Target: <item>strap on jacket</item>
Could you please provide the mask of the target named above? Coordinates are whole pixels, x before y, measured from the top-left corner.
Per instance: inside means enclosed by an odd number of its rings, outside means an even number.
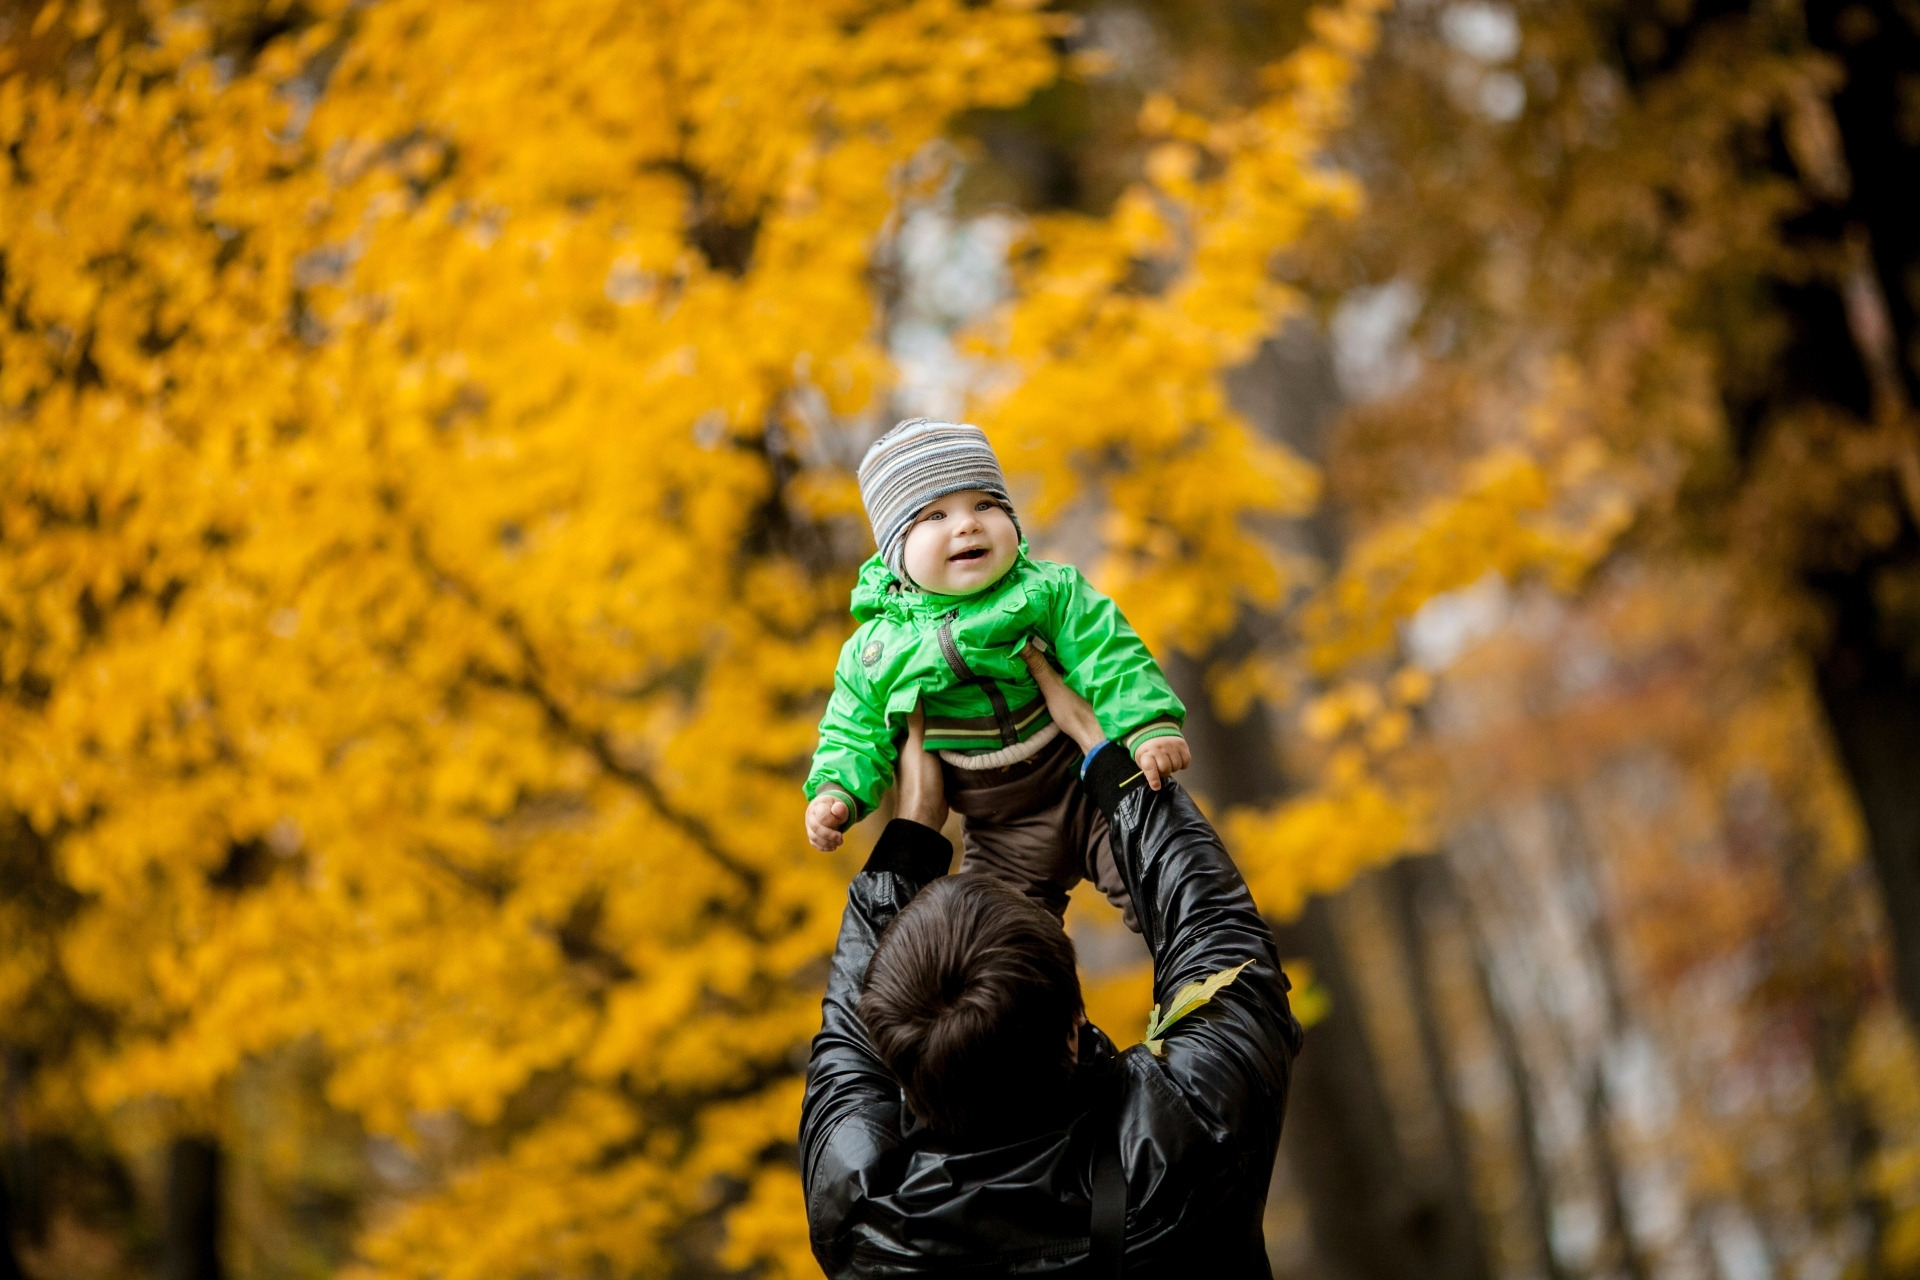
[[[1001,736],[1001,747],[1011,746],[1020,740],[1007,700],[996,681],[972,671],[962,655],[951,633],[952,624],[959,611],[954,609],[942,618],[937,637],[944,658],[953,674],[961,681],[977,685],[988,699]]]
[[[1089,1276],[1094,1280],[1117,1280],[1123,1269],[1126,1201],[1127,1190],[1119,1150],[1119,1114],[1116,1106],[1097,1127],[1092,1182]]]

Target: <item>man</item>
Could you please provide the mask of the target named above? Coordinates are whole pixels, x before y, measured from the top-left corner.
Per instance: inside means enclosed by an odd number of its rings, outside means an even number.
[[[1154,961],[1156,998],[1164,1005],[1182,985],[1246,965],[1205,1007],[1167,1032],[1158,1058],[1143,1044],[1119,1055],[1105,1035],[1085,1022],[1070,942],[1046,910],[983,875],[946,876],[953,849],[939,831],[946,815],[938,761],[922,749],[917,717],[901,755],[899,811],[851,887],[809,1068],[801,1131],[802,1169],[813,1250],[830,1277],[923,1274],[1101,1276],[1269,1277],[1261,1223],[1293,1057],[1302,1043],[1270,932],[1213,829],[1175,781],[1151,788],[1124,750],[1104,745],[1093,713],[1036,654],[1028,659],[1056,721],[1090,756],[1083,783],[1108,819],[1110,845]]]

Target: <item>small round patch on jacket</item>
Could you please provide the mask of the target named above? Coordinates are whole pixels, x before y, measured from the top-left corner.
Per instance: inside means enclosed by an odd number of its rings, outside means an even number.
[[[884,653],[883,643],[877,639],[870,642],[862,651],[860,655],[860,660],[864,667],[872,667],[880,660]]]

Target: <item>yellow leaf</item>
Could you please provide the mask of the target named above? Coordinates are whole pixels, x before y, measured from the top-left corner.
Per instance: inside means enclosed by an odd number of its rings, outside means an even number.
[[[1159,1057],[1163,1052],[1163,1038],[1169,1028],[1208,1003],[1221,990],[1234,981],[1253,960],[1249,959],[1234,967],[1220,971],[1203,980],[1191,982],[1181,987],[1168,1004],[1164,1016],[1160,1005],[1156,1003],[1149,1018],[1145,1040],[1151,1052]]]

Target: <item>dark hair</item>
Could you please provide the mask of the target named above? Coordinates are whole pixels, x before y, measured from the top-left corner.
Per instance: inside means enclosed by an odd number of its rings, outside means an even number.
[[[858,1011],[880,1056],[900,1082],[911,1110],[937,1133],[950,1137],[983,1138],[1037,1127],[1044,1118],[1058,1115],[1073,1067],[1068,1040],[1083,1009],[1073,947],[1058,919],[1015,889],[978,874],[959,874],[935,880],[904,908],[884,933],[869,967]]]

